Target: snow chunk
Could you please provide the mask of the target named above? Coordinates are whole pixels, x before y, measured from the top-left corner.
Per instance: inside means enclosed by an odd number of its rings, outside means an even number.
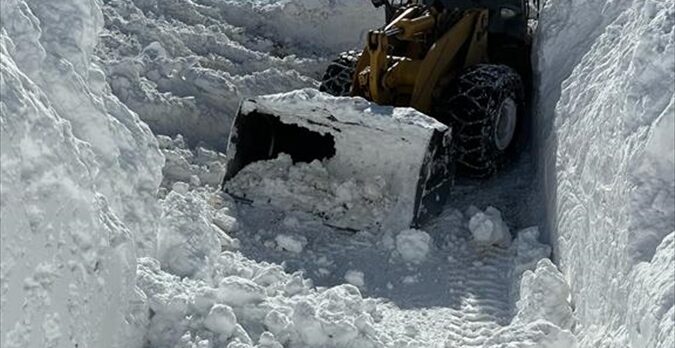
[[[400,232],[396,237],[396,249],[398,253],[404,261],[414,263],[420,263],[425,260],[430,248],[431,237],[424,231],[414,229],[411,229]]]
[[[520,292],[520,298],[516,305],[518,311],[513,323],[526,323],[533,322],[537,320],[545,320],[565,330],[570,330],[573,326],[574,320],[571,306],[568,300],[570,295],[570,290],[560,271],[552,263],[548,258],[538,261],[535,271],[526,271],[522,276]]]
[[[539,239],[540,233],[538,227],[529,227],[518,232],[516,238],[511,246],[512,249],[515,253],[514,263],[512,272],[513,278],[512,291],[517,299],[521,286],[520,280],[526,271],[534,271],[541,260],[550,257],[551,251],[551,247],[540,242]]]
[[[493,245],[498,245],[504,247],[508,247],[511,242],[511,236],[508,227],[502,218],[501,212],[495,208],[490,206],[483,212],[476,212],[471,218],[469,222],[469,229],[473,236],[474,241],[480,244]]]
[[[345,273],[344,279],[349,283],[360,288],[362,288],[365,286],[364,273],[360,271],[354,270],[350,270]]]
[[[263,301],[266,296],[264,288],[253,282],[247,279],[235,276],[223,278],[218,285],[218,288],[222,298],[222,301],[227,304],[233,306],[241,306],[250,303],[257,303]]]
[[[303,248],[307,245],[307,239],[303,236],[292,235],[284,234],[280,234],[275,237],[275,239],[278,248],[282,250],[287,251],[298,254],[302,252]]]
[[[230,337],[235,329],[237,322],[236,317],[231,307],[221,304],[215,304],[209,312],[204,322],[205,327],[210,330],[226,337]]]
[[[266,331],[261,334],[259,339],[258,342],[258,346],[261,348],[283,348],[283,346],[276,340],[275,335],[268,331]]]

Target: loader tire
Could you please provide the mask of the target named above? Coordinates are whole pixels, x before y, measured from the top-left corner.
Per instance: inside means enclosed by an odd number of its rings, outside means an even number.
[[[355,51],[342,52],[339,57],[330,63],[325,72],[320,85],[319,90],[335,96],[350,96],[354,73],[358,59],[360,54]]]
[[[434,110],[440,121],[452,127],[458,171],[461,174],[473,177],[486,177],[495,174],[513,154],[517,137],[523,136],[519,130],[524,111],[524,92],[521,78],[515,70],[505,65],[496,65],[480,64],[468,68],[459,75],[442,94],[436,103]]]

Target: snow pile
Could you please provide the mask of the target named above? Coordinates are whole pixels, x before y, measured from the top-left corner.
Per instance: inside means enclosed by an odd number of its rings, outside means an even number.
[[[182,134],[190,146],[195,146],[201,141],[216,149],[224,150],[233,116],[242,97],[281,92],[318,85],[327,59],[333,59],[339,51],[362,46],[364,33],[370,28],[380,24],[382,18],[368,1],[291,0],[277,2],[202,0],[151,1],[143,0],[110,0],[104,6],[105,29],[97,52],[106,70],[108,80],[115,94],[147,123],[155,133],[172,136]]]
[[[675,3],[667,0],[623,0],[594,2],[580,1],[565,2],[549,1],[542,12],[537,61],[539,73],[539,139],[544,150],[542,167],[550,211],[551,235],[556,260],[570,285],[578,325],[575,329],[582,346],[642,346],[671,346],[674,294],[673,286],[662,286],[660,282],[672,278],[672,235],[675,228],[675,141],[672,136],[675,116],[675,47],[674,43]],[[635,318],[646,313],[652,313],[643,321]],[[641,281],[647,281],[655,287],[645,287]],[[658,280],[651,272],[662,273]]]
[[[571,330],[574,322],[572,313],[572,309],[568,300],[570,293],[569,287],[556,267],[549,259],[543,258],[536,264],[536,269],[527,271],[523,273],[520,285],[520,298],[517,303],[518,312],[512,323],[515,324],[531,322],[537,320],[545,320],[565,330]]]
[[[490,347],[573,348],[578,346],[577,339],[572,332],[575,322],[572,307],[569,301],[570,290],[562,274],[548,258],[550,254],[550,247],[539,242],[539,232],[537,228],[527,228],[518,232],[511,247],[515,253],[514,262],[512,270],[513,280],[512,298],[516,300],[515,315],[507,326],[499,329],[485,342],[484,347]]]
[[[514,261],[514,273],[516,276],[521,275],[528,270],[534,270],[540,260],[551,256],[551,246],[541,244],[540,239],[540,233],[538,227],[530,227],[522,230],[518,231],[517,236],[513,242],[512,247],[516,253]],[[515,284],[520,288],[520,281],[517,277]]]
[[[469,222],[469,228],[476,243],[492,245],[498,245],[508,247],[511,242],[511,237],[509,229],[505,222],[503,220],[500,211],[491,206],[486,208],[484,212],[479,211],[474,207],[470,207],[471,218]]]
[[[311,290],[308,283],[298,276],[285,273],[279,266],[253,262],[238,255],[227,252],[220,255],[210,281],[183,279],[162,272],[157,261],[150,259],[140,259],[138,284],[148,296],[149,307],[155,314],[150,318],[147,344],[152,347],[169,346],[191,347],[191,343],[203,347],[219,347],[238,342],[242,348],[265,342],[269,346],[303,347],[312,346],[343,346],[376,347],[391,339],[386,334],[373,331],[373,322],[382,319],[374,300],[363,299],[356,287],[345,285],[323,290]]]
[[[159,213],[156,197],[163,160],[154,138],[145,124],[112,95],[92,54],[102,23],[98,2],[70,0],[44,2],[11,0],[2,2],[0,42],[0,65],[2,80],[0,85],[1,163],[0,227],[1,239],[0,345],[4,347],[107,347],[126,346],[143,336],[137,330],[145,314],[136,310],[143,297],[134,287],[136,254],[154,254]]]
[[[364,298],[358,288],[365,289],[368,285],[363,271],[351,269],[344,274],[344,280],[354,285],[341,285],[328,288],[316,287],[299,273],[288,274],[280,265],[251,261],[238,253],[225,252],[220,254],[208,271],[197,277],[181,278],[162,271],[158,261],[148,258],[140,259],[138,283],[148,298],[148,306],[154,315],[148,317],[146,346],[217,347],[233,344],[238,347],[268,346],[299,347],[427,347],[472,344],[484,347],[574,347],[575,341],[570,332],[552,324],[569,325],[565,315],[571,312],[565,296],[565,285],[549,297],[541,296],[552,286],[560,286],[561,275],[550,262],[545,261],[526,275],[528,287],[533,288],[518,305],[520,311],[511,325],[498,325],[492,315],[504,315],[495,303],[500,302],[493,280],[482,279],[481,272],[494,267],[509,267],[503,258],[483,258],[487,263],[476,269],[460,267],[453,269],[462,275],[455,281],[470,294],[463,310],[439,307],[422,310],[405,310],[379,299]],[[509,253],[500,247],[500,252]],[[469,315],[474,311],[481,314]]]
[[[383,180],[378,178],[365,182],[350,179],[343,181],[333,175],[317,160],[307,164],[303,163],[293,164],[290,156],[283,153],[273,160],[255,162],[245,167],[231,180],[227,182],[226,187],[231,194],[258,202],[264,202],[280,208],[305,211],[320,216],[332,225],[373,227],[372,223],[381,223],[390,211],[393,204],[385,189]]]

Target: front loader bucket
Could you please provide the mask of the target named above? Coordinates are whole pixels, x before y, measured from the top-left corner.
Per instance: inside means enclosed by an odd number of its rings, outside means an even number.
[[[345,229],[355,230],[404,229],[417,224],[426,217],[439,211],[448,193],[453,174],[450,132],[445,125],[410,108],[395,108],[376,105],[361,98],[334,97],[309,88],[284,94],[264,96],[242,101],[231,130],[227,152],[228,162],[223,189],[237,198],[275,203],[289,210],[308,210],[323,219],[326,224]],[[301,187],[280,188],[278,183],[295,178],[309,178],[301,170],[306,170],[317,175]],[[261,196],[261,192],[253,193],[246,191],[261,191],[270,195],[285,195],[285,199]],[[264,165],[272,162],[285,164],[284,170]],[[255,174],[245,174],[257,167]],[[356,196],[363,201],[349,201]],[[322,193],[329,197],[319,197]]]

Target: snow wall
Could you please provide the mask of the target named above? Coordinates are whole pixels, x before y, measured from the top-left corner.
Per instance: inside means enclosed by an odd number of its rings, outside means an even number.
[[[538,142],[542,152],[540,165],[547,202],[549,239],[554,249],[554,256],[572,289],[572,300],[578,322],[575,331],[582,346],[670,347],[674,345],[675,227],[674,106],[675,54],[673,43],[675,20],[674,3],[669,0],[621,0],[615,1],[549,0],[542,11],[535,53],[538,76]]]
[[[143,337],[134,331],[137,326],[132,303],[144,295],[135,289],[136,256],[154,254],[160,210],[156,197],[164,161],[155,138],[145,123],[113,96],[106,82],[104,73],[95,64],[93,53],[103,21],[98,2],[83,0],[27,1],[3,0],[1,10],[0,55],[2,79],[0,89],[1,163],[0,231],[1,241],[0,346],[5,347],[116,347],[131,337]]]

